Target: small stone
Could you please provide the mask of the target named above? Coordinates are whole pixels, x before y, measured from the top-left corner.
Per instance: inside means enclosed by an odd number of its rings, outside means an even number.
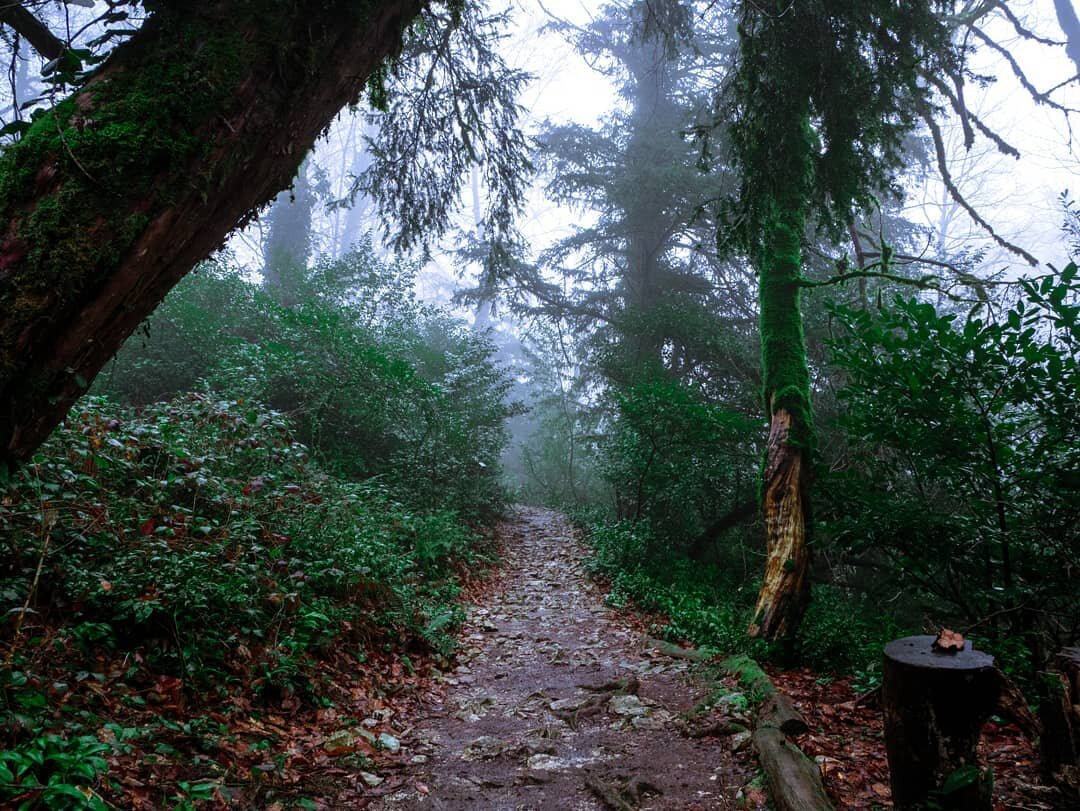
[[[462,757],[467,760],[485,760],[494,758],[501,754],[506,748],[506,743],[491,736],[481,736],[473,741],[465,747]]]
[[[327,754],[334,756],[346,753],[351,751],[355,748],[356,741],[352,734],[347,730],[338,730],[327,737],[323,742],[322,747]]]
[[[730,739],[733,751],[739,751],[747,746],[751,742],[752,734],[749,730],[732,735]]]
[[[410,764],[415,765],[419,765],[426,764],[429,760],[428,756],[421,754],[416,754],[409,760]]]
[[[384,749],[392,754],[399,752],[401,748],[400,740],[386,732],[379,734],[377,741],[377,745]]]
[[[646,716],[649,712],[649,708],[643,704],[641,700],[635,695],[618,695],[612,697],[608,703],[608,709],[614,714],[626,716]]]
[[[369,772],[360,771],[360,776],[367,785],[374,788],[384,782],[384,778]]]
[[[566,763],[561,759],[546,753],[540,753],[530,756],[527,760],[526,765],[528,769],[536,771],[548,771],[565,767]]]
[[[360,727],[356,729],[356,734],[370,745],[374,746],[377,741],[377,737],[367,728]]]

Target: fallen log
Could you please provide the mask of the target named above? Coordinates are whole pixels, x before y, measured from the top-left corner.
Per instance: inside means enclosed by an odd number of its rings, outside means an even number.
[[[740,655],[725,660],[721,665],[723,670],[737,678],[741,687],[758,706],[754,716],[755,729],[752,735],[752,741],[764,772],[773,806],[778,811],[833,811],[833,806],[825,793],[819,768],[786,736],[803,734],[809,727],[788,696],[777,688],[770,678],[751,657]]]
[[[809,727],[788,696],[777,688],[769,677],[750,656],[740,655],[725,659],[720,665],[722,670],[738,679],[741,688],[757,706],[754,716],[755,728],[752,739],[766,778],[773,805],[779,811],[833,811],[833,806],[825,793],[819,769],[785,736],[805,733]],[[669,656],[701,662],[714,658],[715,654],[707,649],[689,649],[646,636],[646,644]]]
[[[780,729],[772,726],[758,727],[753,734],[753,743],[765,775],[773,807],[778,811],[833,811],[833,806],[825,793],[818,768],[797,746],[790,742]]]
[[[644,641],[647,646],[655,649],[664,655],[674,658],[681,658],[696,662],[703,662],[708,661],[715,657],[716,653],[707,649],[684,648],[676,644],[647,636]]]
[[[726,659],[721,665],[724,670],[737,678],[741,686],[754,700],[760,702],[754,718],[758,727],[770,726],[780,729],[785,735],[801,735],[809,729],[807,724],[789,696],[777,689],[769,677],[754,660],[747,656],[742,655]]]

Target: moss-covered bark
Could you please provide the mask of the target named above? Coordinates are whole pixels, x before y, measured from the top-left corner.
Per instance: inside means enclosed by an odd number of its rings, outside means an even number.
[[[808,488],[810,468],[809,453],[813,438],[810,381],[800,303],[801,239],[805,229],[805,204],[792,197],[774,202],[772,219],[767,223],[759,266],[760,314],[765,405],[771,422],[761,488],[768,557],[749,635],[770,638],[789,637],[795,633],[804,613],[808,596],[809,551],[807,543],[810,526]]]
[[[339,109],[357,97],[367,77],[399,46],[402,29],[419,11],[424,0],[193,0],[182,3],[156,3],[154,16],[72,96],[38,118],[26,137],[0,154],[0,376],[0,470],[27,459],[125,339],[184,274],[222,242],[226,234],[289,182],[302,158]]]

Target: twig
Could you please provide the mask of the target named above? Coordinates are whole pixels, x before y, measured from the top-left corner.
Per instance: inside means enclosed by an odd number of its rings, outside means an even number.
[[[43,569],[44,561],[48,555],[51,538],[51,530],[56,520],[56,514],[51,510],[47,512],[43,511],[41,534],[41,547],[34,577],[22,609],[16,621],[12,642],[5,658],[5,669],[11,670],[16,650],[21,637],[23,625],[31,603],[38,587]]]
[[[1007,250],[1023,258],[1032,266],[1038,266],[1038,260],[1029,252],[998,235],[994,229],[975,209],[966,199],[957,186],[948,168],[948,162],[942,133],[927,104],[921,104],[919,112],[931,134],[935,149],[936,159],[943,183],[954,201],[963,208],[974,221],[989,234],[996,243]]]

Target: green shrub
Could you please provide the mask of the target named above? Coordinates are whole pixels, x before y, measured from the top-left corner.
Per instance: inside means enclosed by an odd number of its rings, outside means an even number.
[[[399,498],[422,510],[448,509],[471,518],[489,517],[502,506],[498,459],[507,440],[503,422],[518,409],[506,400],[513,380],[494,360],[494,344],[441,310],[416,304],[409,291],[416,268],[382,263],[367,244],[340,260],[320,262],[293,285],[298,303],[286,307],[224,264],[208,264],[182,281],[148,322],[144,332],[132,337],[97,382],[95,391],[127,403],[139,405],[208,387],[233,400],[260,401],[289,416],[292,429],[324,468],[349,479],[382,478]]]
[[[55,734],[41,734],[7,751],[0,751],[0,800],[5,808],[22,809],[43,808],[58,811],[70,809],[104,811],[108,807],[92,788],[100,776],[107,771],[108,765],[103,755],[110,751],[109,747],[91,736],[66,737]]]
[[[383,485],[350,483],[320,472],[281,415],[253,404],[192,395],[134,412],[95,398],[84,401],[6,490],[0,510],[0,550],[6,565],[0,572],[2,609],[20,609],[30,590],[42,551],[46,562],[30,606],[39,612],[62,611],[71,618],[64,635],[80,650],[120,646],[141,651],[149,670],[199,684],[223,683],[252,674],[274,688],[319,690],[309,679],[311,655],[346,634],[414,639],[445,648],[454,623],[444,619],[457,592],[449,565],[468,556],[474,538],[449,511],[423,514],[392,498]]]

